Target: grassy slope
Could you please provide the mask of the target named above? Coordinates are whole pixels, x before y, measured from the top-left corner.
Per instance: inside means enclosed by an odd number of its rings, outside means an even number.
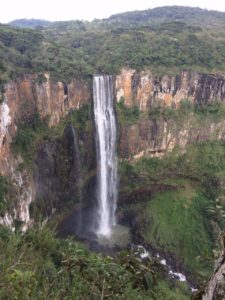
[[[176,191],[173,191],[157,194],[148,204],[145,211],[145,218],[150,218],[150,223],[148,228],[143,229],[142,233],[146,242],[151,244],[153,247],[174,253],[187,268],[195,272],[199,275],[208,276],[212,266],[212,251],[213,243],[211,239],[211,235],[206,226],[206,219],[202,214],[202,210],[207,204],[207,199],[201,195],[198,194],[191,197],[185,193],[194,193],[195,191],[193,186],[180,188]]]
[[[225,206],[223,199],[224,192],[223,187],[225,168],[225,146],[224,142],[205,142],[190,144],[187,148],[185,153],[181,154],[177,148],[172,153],[168,154],[163,158],[142,158],[137,161],[121,163],[121,184],[122,194],[132,195],[135,190],[142,189],[149,189],[154,188],[154,185],[170,185],[172,189],[156,193],[150,198],[147,196],[140,197],[130,206],[122,206],[121,210],[126,212],[129,211],[135,215],[137,228],[139,232],[147,243],[151,244],[155,248],[162,251],[173,253],[195,277],[204,278],[206,279],[212,269],[214,257],[213,256],[213,250],[218,250],[219,244],[219,232],[225,228],[224,216]],[[219,121],[223,113],[223,109],[215,110],[210,107],[202,107],[201,112],[197,111],[182,112],[178,111],[170,115],[171,120],[174,120],[174,128],[181,125],[190,115],[195,125],[206,124],[206,122]],[[165,109],[153,117],[158,118],[167,113]],[[132,119],[130,121],[134,123],[137,121]],[[123,117],[120,117],[120,121],[123,121]],[[179,117],[183,115],[182,120]]]

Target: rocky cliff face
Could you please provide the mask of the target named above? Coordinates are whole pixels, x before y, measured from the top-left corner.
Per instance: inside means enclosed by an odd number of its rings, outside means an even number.
[[[137,124],[129,125],[122,127],[120,131],[120,136],[119,151],[121,159],[136,159],[145,156],[161,157],[167,153],[172,151],[177,145],[182,153],[188,144],[195,142],[214,141],[225,141],[225,120],[218,121],[210,120],[204,119],[197,121],[193,115],[190,114],[184,118],[180,124],[172,119],[159,118],[153,119],[146,117],[140,118]]]
[[[225,277],[224,279],[225,273],[225,254],[223,249],[223,252],[220,257],[216,264],[213,274],[211,276],[204,293],[202,297],[202,300],[217,300],[221,299],[221,300],[225,299]]]
[[[31,117],[36,112],[38,112],[42,118],[49,117],[49,127],[57,125],[61,117],[65,116],[70,111],[68,110],[78,108],[83,104],[91,100],[91,87],[89,83],[82,81],[73,80],[67,85],[61,82],[52,82],[47,73],[41,83],[36,75],[28,75],[20,80],[9,82],[5,87],[5,91],[3,95],[4,100],[0,107],[0,159],[1,165],[4,164],[5,157],[8,156],[9,150],[9,144],[17,129],[17,125],[21,122]]]
[[[50,217],[56,209],[65,210],[69,207],[75,206],[83,207],[87,204],[86,200],[94,197],[94,188],[92,188],[90,192],[89,189],[95,179],[95,157],[93,131],[84,132],[82,133],[75,129],[73,125],[69,124],[65,129],[62,137],[54,140],[45,141],[39,145],[36,161],[36,169],[34,173],[34,177],[36,192],[36,205],[43,216]]]
[[[92,92],[89,83],[84,81],[72,80],[68,85],[61,82],[56,83],[50,80],[48,73],[40,79],[37,75],[28,75],[21,79],[10,82],[4,87],[4,91],[1,97],[3,101],[0,105],[0,173],[5,176],[11,178],[12,183],[15,188],[15,196],[17,199],[17,206],[14,211],[0,219],[0,223],[10,225],[12,225],[13,219],[18,219],[27,224],[31,222],[29,214],[29,206],[31,202],[36,196],[36,185],[32,176],[25,170],[19,171],[17,167],[22,162],[22,158],[13,156],[10,150],[10,144],[16,133],[19,123],[28,121],[37,111],[42,118],[48,118],[49,126],[51,127],[58,124],[59,120],[64,116],[72,109],[78,108],[84,104],[90,101]],[[24,230],[26,229],[27,225],[24,225]]]
[[[115,90],[117,102],[123,100],[126,106],[132,107],[136,106],[144,113],[150,113],[154,107],[159,105],[163,107],[179,108],[181,100],[188,100],[194,104],[211,103],[215,101],[225,101],[225,78],[219,75],[209,75],[192,72],[184,71],[175,76],[165,76],[161,77],[155,76],[149,71],[136,72],[135,70],[127,69],[123,69],[120,74],[115,78]],[[183,151],[187,144],[199,141],[225,140],[224,120],[197,119],[190,113],[187,118],[185,115],[178,120],[165,116],[159,117],[144,115],[138,121],[133,124],[122,126],[120,129],[120,139],[119,150],[121,159],[136,159],[146,155],[151,156],[161,156],[172,150],[178,145]]]
[[[119,152],[121,159],[136,159],[144,155],[161,156],[170,151],[177,145],[183,150],[187,144],[197,141],[220,140],[225,140],[225,120],[203,120],[199,121],[190,114],[180,122],[164,117],[159,118],[149,117],[148,114],[153,106],[161,105],[178,109],[181,99],[188,99],[194,103],[201,103],[225,100],[225,78],[218,75],[208,75],[185,71],[175,76],[165,76],[161,77],[155,76],[149,71],[138,72],[130,69],[123,69],[119,75],[114,77],[115,81],[115,95],[118,102],[122,99],[127,107],[137,106],[143,113],[137,122],[120,127]],[[14,218],[22,220],[26,224],[30,224],[29,207],[30,203],[35,199],[37,194],[43,198],[52,199],[57,195],[61,195],[59,190],[61,185],[57,154],[65,142],[46,142],[39,151],[37,163],[38,170],[35,176],[31,175],[25,170],[18,170],[18,165],[22,162],[22,158],[13,156],[10,150],[10,145],[20,123],[30,119],[37,111],[42,118],[48,118],[49,127],[57,125],[61,117],[65,116],[71,109],[79,108],[84,104],[90,102],[92,98],[92,83],[80,80],[73,80],[68,84],[60,82],[54,83],[47,74],[45,76],[29,75],[5,85],[5,90],[0,98],[4,100],[0,105],[0,172],[11,179],[16,190],[17,206],[11,215],[7,214],[0,219],[0,223],[11,225]],[[92,158],[89,165],[93,165],[94,158],[93,153],[94,145],[91,140],[91,136],[85,137],[81,134],[79,138],[81,144],[89,149],[89,154],[84,157],[84,162],[88,160],[88,155]],[[65,178],[69,178],[71,173],[69,165]],[[67,152],[65,159],[72,160]],[[48,178],[57,177],[54,183]],[[51,190],[51,196],[48,196],[48,190]],[[52,188],[53,184],[57,188]]]
[[[149,71],[136,72],[135,70],[129,69],[123,69],[120,75],[117,76],[115,84],[116,88],[116,97],[119,102],[122,96],[127,106],[137,105],[141,111],[149,110],[154,105],[161,104],[167,106],[178,107],[181,100],[184,99],[188,99],[195,103],[208,103],[216,100],[221,101],[225,101],[225,77],[218,75],[204,74],[188,71],[184,71],[174,76],[164,76],[162,77],[156,76]]]

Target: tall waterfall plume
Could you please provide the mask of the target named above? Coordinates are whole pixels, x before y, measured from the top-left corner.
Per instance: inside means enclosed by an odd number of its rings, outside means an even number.
[[[116,143],[117,135],[116,126],[116,122],[113,99],[113,88],[112,77],[107,75],[102,76],[95,76],[93,82],[94,104],[94,112],[96,131],[96,147],[98,170],[98,184],[97,188],[98,206],[98,226],[97,233],[106,237],[110,237],[112,231],[112,227],[116,224],[115,211],[116,213],[117,191],[117,166]]]

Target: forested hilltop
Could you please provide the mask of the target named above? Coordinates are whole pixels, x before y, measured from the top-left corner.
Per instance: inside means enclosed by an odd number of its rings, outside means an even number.
[[[91,22],[79,21],[57,22],[50,23],[39,20],[30,20],[19,22],[14,21],[11,25],[0,25],[0,79],[4,81],[25,73],[50,72],[55,80],[69,81],[71,78],[88,76],[98,72],[116,74],[123,66],[138,69],[148,68],[160,74],[174,73],[182,69],[191,69],[204,72],[224,72],[225,68],[225,14],[221,12],[209,11],[196,8],[170,6],[143,11],[132,12],[116,15],[104,20],[95,20]],[[35,29],[14,27],[22,25],[35,28]],[[37,27],[31,25],[37,23]]]

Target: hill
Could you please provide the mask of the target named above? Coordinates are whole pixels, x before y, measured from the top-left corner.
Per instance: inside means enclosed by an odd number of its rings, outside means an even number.
[[[106,22],[111,24],[116,23],[129,25],[133,26],[142,25],[153,25],[160,24],[166,22],[177,21],[181,21],[191,25],[204,27],[211,28],[218,28],[225,25],[225,12],[214,11],[210,10],[202,9],[197,7],[173,6],[166,6],[140,11],[136,11],[124,13],[113,15],[110,18],[105,20]]]
[[[104,73],[117,74],[123,66],[139,70],[147,68],[152,70],[160,75],[171,73],[175,74],[179,70],[189,69],[206,73],[217,72],[225,73],[225,13],[205,10],[198,8],[171,6],[142,11],[138,11],[115,15],[105,20],[96,20],[92,22],[75,21],[53,22],[38,20],[26,20],[14,21],[14,25],[33,26],[32,28],[20,28],[4,25],[0,25],[0,80],[7,80],[26,73],[50,72],[55,80],[69,81],[73,78],[90,76],[95,73]]]
[[[26,28],[36,28],[41,26],[41,27],[45,26],[49,26],[51,23],[50,21],[38,19],[15,19],[7,24],[15,27]]]

